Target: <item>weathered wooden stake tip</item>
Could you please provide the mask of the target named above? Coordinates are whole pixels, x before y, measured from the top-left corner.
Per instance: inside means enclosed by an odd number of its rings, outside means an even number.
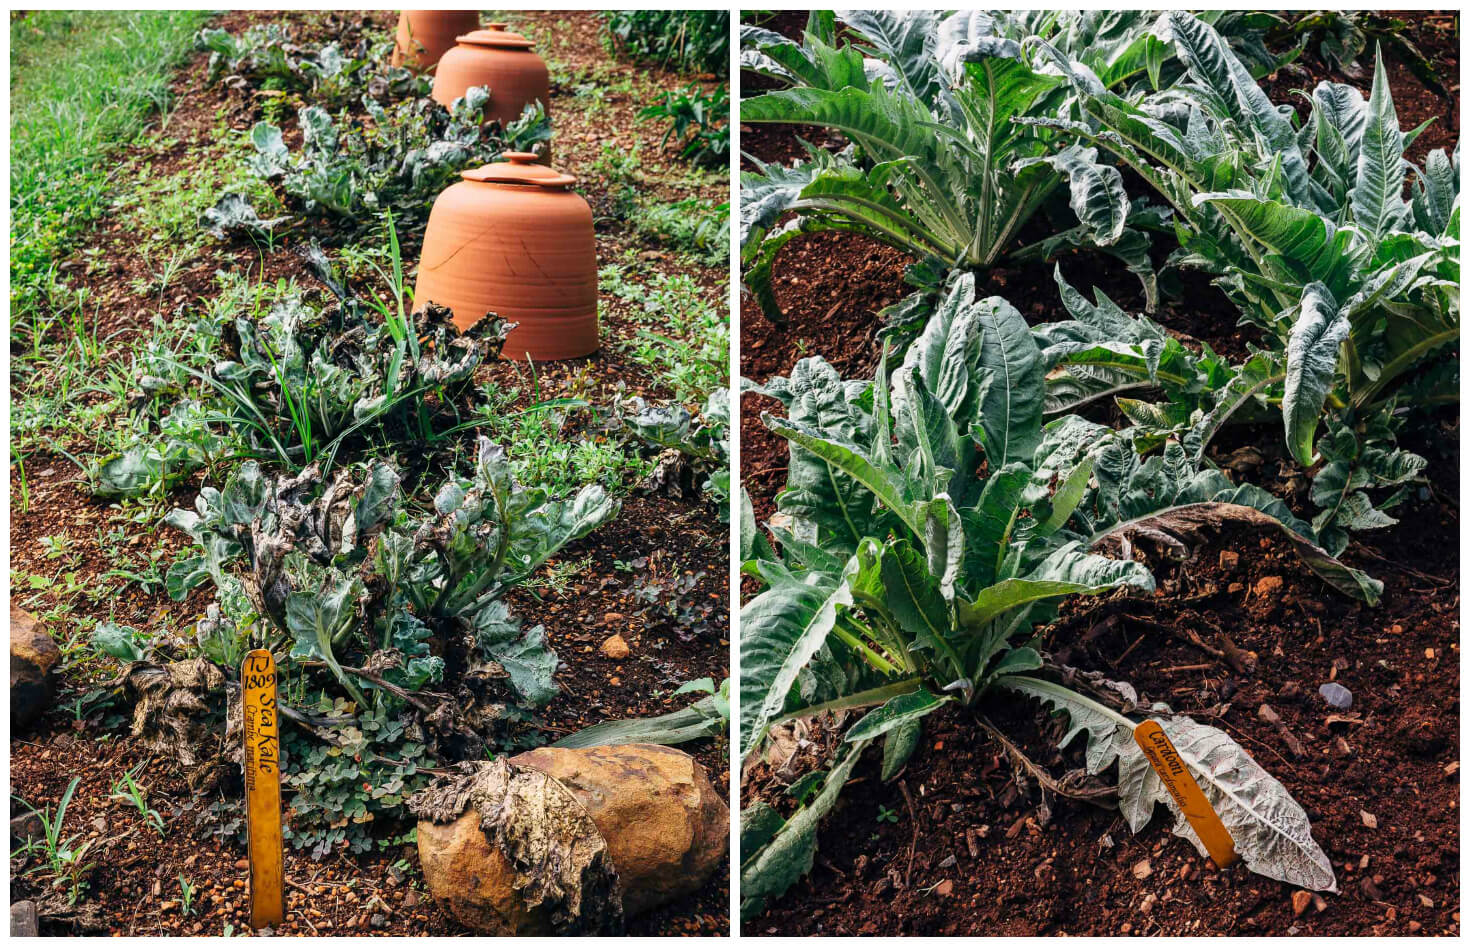
[[[253,930],[278,926],[284,921],[283,868],[283,847],[281,814],[279,726],[276,705],[276,665],[269,650],[256,649],[246,654],[241,668],[245,781],[246,785],[250,875],[250,917]]]

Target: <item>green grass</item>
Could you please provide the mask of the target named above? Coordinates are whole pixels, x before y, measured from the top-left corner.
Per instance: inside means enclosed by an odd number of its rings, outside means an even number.
[[[599,269],[599,290],[635,304],[631,316],[639,325],[634,339],[622,344],[630,358],[672,388],[675,401],[687,404],[702,403],[710,391],[728,385],[729,328],[722,312],[708,301],[712,294],[684,273],[671,276],[643,268],[632,257],[619,264],[608,264]]]
[[[708,266],[727,266],[729,249],[729,205],[696,198],[688,198],[674,203],[643,203],[629,217],[635,231],[656,243],[686,255],[695,262]]]
[[[106,212],[114,196],[112,151],[131,142],[149,119],[169,107],[168,84],[172,69],[189,54],[194,33],[210,15],[207,11],[91,11],[35,11],[11,23],[11,273],[13,310],[34,305],[38,294],[48,298],[55,281],[54,269],[86,229]]]
[[[593,410],[578,399],[568,399],[574,403],[536,402],[526,409],[519,409],[521,389],[488,382],[479,388],[483,402],[474,421],[479,432],[506,446],[521,482],[539,484],[554,496],[566,497],[587,483],[598,483],[615,495],[622,495],[651,472],[652,464],[619,443],[589,432],[573,438],[564,431],[573,416]]]

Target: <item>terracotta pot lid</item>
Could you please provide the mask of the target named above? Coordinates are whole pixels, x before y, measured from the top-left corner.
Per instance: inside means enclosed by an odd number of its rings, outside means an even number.
[[[528,49],[534,46],[534,42],[522,35],[507,31],[507,23],[493,22],[478,30],[456,37],[456,42],[464,44],[513,49]]]
[[[505,183],[537,186],[555,189],[565,189],[577,183],[577,178],[538,163],[538,156],[533,153],[507,152],[502,155],[507,161],[487,164],[479,168],[461,172],[465,180],[484,183]]]

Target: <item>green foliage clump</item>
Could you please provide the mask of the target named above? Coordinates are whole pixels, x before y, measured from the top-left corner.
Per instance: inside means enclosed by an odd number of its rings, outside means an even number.
[[[698,166],[709,168],[724,168],[728,160],[730,136],[728,90],[722,85],[707,93],[697,84],[691,84],[681,91],[666,90],[658,102],[641,110],[638,117],[662,119],[669,124],[659,144],[666,148],[672,139],[679,148],[680,157]]]
[[[1155,15],[1147,12],[961,11],[949,14],[930,11],[847,11],[839,27],[832,11],[814,11],[801,43],[755,26],[741,28],[741,65],[786,87],[741,101],[740,122],[812,125],[842,133],[854,146],[840,153],[817,152],[795,167],[764,166],[743,174],[740,240],[746,285],[770,318],[780,319],[769,271],[782,246],[799,233],[837,229],[861,232],[943,269],[986,270],[1003,262],[1048,258],[1082,245],[1114,256],[1139,277],[1152,304],[1157,289],[1148,233],[1166,226],[1155,211],[1127,198],[1119,170],[1101,159],[1097,148],[1071,145],[1050,125],[1080,119],[1078,94],[1058,72],[1059,64],[1073,63],[1102,88],[1124,97],[1145,88],[1169,89],[1181,74],[1180,65],[1154,31]],[[1041,239],[1020,242],[1032,220],[1047,220]],[[1209,15],[1243,29],[1231,14]]]
[[[345,702],[322,697],[316,706],[302,709],[316,713],[326,726],[320,731],[327,743],[289,727],[283,739],[285,769],[282,784],[292,792],[285,820],[285,836],[296,849],[306,849],[317,861],[336,851],[365,852],[374,846],[372,831],[376,818],[400,819],[407,798],[428,783],[430,775],[421,771],[435,765],[425,745],[411,736],[411,723],[392,713],[371,709],[354,717],[344,707]]]
[[[195,40],[196,48],[210,51],[207,81],[212,86],[227,74],[238,77],[251,85],[271,91],[296,93],[312,102],[332,109],[347,105],[365,93],[378,100],[428,96],[432,80],[405,67],[390,67],[391,41],[375,46],[362,39],[346,50],[336,41],[309,52],[293,42],[291,27],[274,23],[252,26],[238,35],[219,29],[201,29]]]
[[[706,72],[722,75],[727,71],[729,55],[729,13],[724,11],[676,10],[620,10],[605,12],[606,30],[605,43],[615,55],[686,72]]]
[[[258,293],[214,331],[224,358],[215,352],[206,366],[157,351],[142,363],[136,384],[149,403],[164,394],[177,398],[193,383],[202,390],[201,399],[182,398],[152,426],[142,419],[133,440],[118,452],[101,457],[88,469],[93,492],[100,496],[134,497],[168,488],[200,469],[239,457],[269,458],[294,470],[317,461],[329,469],[340,447],[349,440],[382,445],[437,442],[461,424],[456,407],[478,365],[495,359],[511,327],[502,320],[487,317],[463,333],[454,326],[448,310],[433,305],[411,315],[402,304],[402,276],[395,235],[389,238],[394,274],[383,274],[391,289],[387,298],[359,295],[315,245],[307,253],[308,262],[336,300],[319,308],[290,286],[279,286],[267,306],[267,293]]]
[[[556,552],[615,514],[618,506],[599,486],[587,486],[568,500],[552,500],[542,488],[522,485],[513,477],[505,452],[482,437],[473,476],[448,480],[436,495],[430,514],[405,510],[397,473],[386,461],[342,472],[327,485],[314,465],[296,476],[269,481],[254,462],[247,462],[220,489],[202,489],[194,511],[174,510],[166,522],[192,536],[198,548],[195,557],[175,564],[168,573],[169,594],[180,600],[194,587],[211,580],[217,592],[216,608],[198,630],[200,639],[250,634],[265,647],[289,647],[291,660],[320,663],[358,709],[390,705],[442,676],[443,660],[426,643],[436,637],[492,679],[506,682],[513,700],[534,708],[554,696],[555,655],[545,648],[541,628],[523,630],[501,600],[508,589],[528,579]],[[361,656],[368,674],[343,670],[346,655]],[[226,567],[242,558],[246,569],[237,576]]]
[[[728,389],[719,387],[709,393],[697,417],[679,403],[650,404],[641,397],[634,397],[620,410],[620,420],[633,434],[646,443],[681,454],[700,476],[699,491],[717,510],[722,521],[728,521],[731,475],[729,462],[730,444],[730,414]]]
[[[1154,578],[1141,562],[1108,556],[1135,533],[1166,537],[1180,548],[1201,523],[1238,520],[1276,531],[1325,580],[1346,593],[1373,602],[1382,587],[1318,548],[1313,531],[1274,497],[1187,456],[1177,443],[1144,461],[1131,437],[1069,414],[1044,425],[1047,366],[1021,314],[999,297],[976,299],[973,275],[958,277],[896,369],[884,357],[872,381],[844,380],[820,357],[800,360],[790,378],[774,378],[759,391],[783,402],[788,416],[762,419],[791,446],[787,485],[777,500],[787,523],[770,527],[782,551],[757,543],[743,569],[765,588],[741,610],[741,756],[759,752],[772,725],[792,718],[871,708],[849,726],[821,791],[788,819],[757,802],[742,816],[744,913],[758,911],[811,869],[818,820],[831,808],[864,747],[882,740],[884,779],[893,777],[918,745],[922,718],[954,700],[970,707],[995,689],[1037,698],[1068,714],[1073,726],[1062,742],[1086,732],[1092,776],[1119,759],[1119,803],[1137,832],[1165,794],[1130,775],[1145,765],[1132,740],[1131,704],[1112,708],[1053,681],[1034,636],[1066,596],[1154,589]],[[1333,887],[1331,864],[1310,839],[1305,812],[1225,734],[1180,718],[1170,721],[1211,746],[1219,765],[1189,764],[1218,806],[1230,806],[1238,849],[1252,869],[1310,887]],[[1222,770],[1246,775],[1244,793],[1268,802],[1271,819],[1239,803],[1243,786],[1221,784]],[[1280,834],[1288,824],[1293,838],[1308,837],[1301,857],[1279,857]]]
[[[519,479],[540,484],[553,496],[566,496],[584,484],[597,483],[616,495],[626,492],[629,484],[639,481],[650,471],[650,464],[612,440],[596,435],[599,411],[578,398],[547,399],[522,408],[517,407],[523,391],[517,387],[504,388],[490,381],[479,389],[481,400],[470,423],[497,443],[506,443]]]
[[[374,225],[385,211],[414,230],[424,225],[434,199],[465,169],[497,160],[504,151],[531,151],[550,139],[550,127],[543,108],[535,103],[506,128],[482,128],[482,114],[489,92],[476,86],[447,108],[427,98],[410,99],[384,106],[365,96],[363,101],[368,121],[335,118],[324,108],[310,104],[297,114],[303,133],[302,145],[295,151],[288,147],[279,128],[263,121],[252,129],[251,141],[256,153],[250,160],[251,171],[280,189],[284,205],[295,213],[331,220],[349,233]]]
[[[616,514],[619,505],[599,486],[586,486],[564,501],[515,479],[504,450],[481,438],[472,475],[448,478],[425,511],[403,498],[396,469],[384,460],[343,469],[328,483],[314,464],[298,475],[269,479],[254,461],[244,463],[220,489],[204,487],[193,510],[174,510],[165,521],[194,539],[194,554],[168,570],[169,595],[180,601],[199,585],[212,584],[215,599],[194,631],[199,652],[230,669],[247,648],[267,648],[277,655],[294,727],[287,760],[287,785],[295,790],[289,818],[293,843],[319,857],[344,846],[359,852],[371,843],[368,824],[377,816],[395,813],[422,781],[423,768],[524,745],[532,712],[555,696],[557,659],[541,626],[525,629],[503,601],[509,589],[532,578],[558,551]],[[132,660],[138,656],[127,629],[109,627],[97,645]],[[456,669],[452,693],[440,692],[447,664]]]
[[[1381,416],[1395,412],[1402,392],[1407,402],[1429,405],[1457,400],[1459,317],[1459,152],[1432,151],[1421,169],[1405,158],[1417,130],[1402,133],[1381,59],[1368,99],[1352,86],[1322,81],[1311,93],[1311,109],[1301,129],[1269,100],[1215,29],[1187,12],[1172,11],[1161,16],[1156,30],[1185,66],[1186,76],[1170,92],[1132,101],[1100,87],[1074,63],[1065,73],[1087,114],[1087,122],[1054,121],[1060,132],[1111,153],[1169,203],[1180,244],[1170,263],[1205,270],[1268,340],[1268,349],[1236,368],[1213,373],[1199,383],[1216,397],[1202,419],[1180,403],[1138,408],[1134,413],[1166,433],[1188,428],[1200,447],[1236,409],[1262,400],[1279,406],[1288,452],[1305,467],[1317,465],[1316,432],[1324,422],[1333,433],[1329,464],[1319,469],[1312,497],[1322,506],[1316,528],[1341,552],[1349,531],[1385,526],[1395,521],[1373,507],[1362,487],[1399,485],[1422,469],[1423,460],[1396,450]]]
[[[673,390],[675,401],[690,402],[726,385],[729,371],[729,327],[721,311],[709,302],[706,291],[688,274],[669,275],[655,272],[640,280],[629,280],[621,266],[608,264],[599,270],[599,288],[635,305],[634,317],[639,325],[634,340],[625,343],[630,358],[647,367]]]
[[[692,197],[669,203],[644,203],[629,214],[635,231],[648,236],[663,245],[689,255],[702,264],[712,266],[727,265],[729,257],[729,202],[716,203]]]

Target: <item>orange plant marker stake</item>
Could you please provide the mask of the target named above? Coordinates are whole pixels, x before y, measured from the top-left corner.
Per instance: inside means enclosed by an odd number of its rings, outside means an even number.
[[[1232,837],[1206,796],[1185,765],[1177,750],[1156,720],[1148,720],[1134,728],[1134,739],[1163,782],[1218,867],[1224,868],[1238,860]]]
[[[253,650],[243,659],[242,670],[244,748],[250,871],[250,918],[252,929],[280,926],[284,918],[284,885],[280,779],[280,753],[275,662],[269,650]]]

